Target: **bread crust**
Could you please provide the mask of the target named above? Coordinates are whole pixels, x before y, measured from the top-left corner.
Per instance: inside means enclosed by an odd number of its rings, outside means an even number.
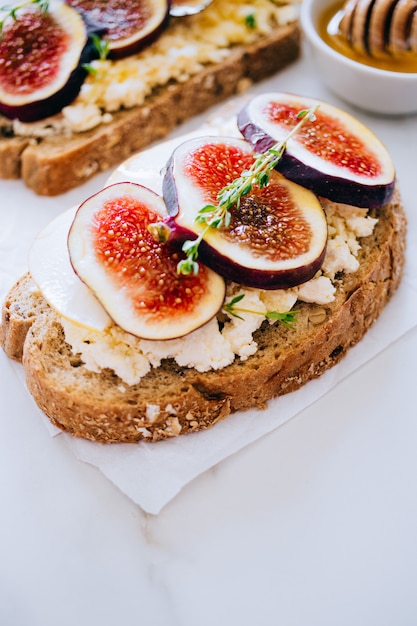
[[[300,31],[298,22],[278,27],[271,35],[248,45],[236,47],[226,60],[218,64],[212,64],[186,82],[170,84],[166,87],[156,90],[146,101],[145,105],[114,113],[112,122],[100,126],[95,129],[68,137],[58,136],[35,140],[24,138],[3,136],[0,140],[0,178],[22,178],[25,184],[39,195],[53,196],[67,191],[85,182],[97,173],[111,168],[152,143],[164,137],[178,125],[224,100],[247,89],[251,84],[263,80],[277,72],[299,57],[300,49]]]
[[[23,277],[12,289],[3,306],[0,341],[9,357],[22,361],[25,369],[28,388],[39,406],[56,426],[76,436],[107,443],[120,442],[154,441],[207,428],[236,411],[265,407],[270,399],[296,390],[334,365],[360,340],[379,315],[399,285],[404,265],[406,234],[406,219],[397,190],[391,203],[373,212],[379,219],[372,236],[361,239],[360,267],[357,272],[339,276],[335,301],[325,306],[297,302],[298,311],[296,330],[266,323],[254,334],[259,347],[256,353],[245,361],[238,359],[224,369],[202,373],[178,366],[173,360],[165,360],[160,368],[153,369],[136,385],[128,387],[112,372],[107,370],[99,374],[87,371],[78,355],[73,355],[65,340],[59,318],[34,288],[30,274]]]

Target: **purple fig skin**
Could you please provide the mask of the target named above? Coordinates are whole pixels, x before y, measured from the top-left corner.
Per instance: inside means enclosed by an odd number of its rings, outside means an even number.
[[[59,90],[47,98],[42,100],[35,101],[21,106],[11,106],[0,102],[0,112],[5,116],[11,119],[18,119],[23,122],[27,123],[42,120],[59,112],[76,98],[88,73],[84,66],[93,60],[98,58],[99,54],[91,38],[89,37],[82,51],[78,65],[69,76],[67,83]]]
[[[203,239],[199,247],[199,261],[226,279],[244,286],[267,290],[286,289],[294,287],[310,280],[322,266],[326,251],[325,247],[320,255],[309,264],[288,270],[270,271],[242,266],[229,257],[222,254]],[[180,225],[175,221],[175,217],[170,217],[163,221],[170,228],[170,236],[167,244],[181,250],[183,243],[187,240],[193,241],[198,237],[194,232]]]
[[[145,36],[141,36],[129,45],[114,47],[110,45],[109,58],[115,60],[124,58],[136,54],[158,39],[161,34],[167,27],[170,20],[169,7],[169,3],[167,3],[167,9],[164,18],[154,30]]]
[[[386,204],[391,200],[395,186],[395,179],[386,184],[368,185],[354,181],[350,181],[345,178],[326,174],[295,158],[287,148],[275,169],[289,180],[302,186],[318,195],[333,201],[363,208],[377,208]],[[243,136],[251,145],[256,153],[266,152],[274,145],[275,141],[267,132],[252,121],[248,112],[246,105],[238,114],[237,121],[238,127]]]
[[[204,240],[200,243],[199,252],[199,258],[203,264],[210,268],[228,280],[244,286],[267,290],[286,289],[294,287],[306,282],[312,278],[323,264],[326,248],[324,248],[321,254],[309,264],[288,270],[273,271],[259,270],[239,265],[230,258],[221,254]]]
[[[197,235],[192,231],[177,223],[174,217],[170,216],[163,220],[163,223],[168,227],[170,231],[169,238],[167,243],[178,249],[181,249],[183,243],[187,240],[193,240],[197,239]]]
[[[122,39],[113,43],[111,39],[108,41],[109,45],[109,49],[108,58],[115,60],[124,58],[136,54],[156,40],[168,25],[170,18],[170,0],[164,0],[165,6],[161,21],[157,24],[153,30],[144,36],[138,30],[137,38],[132,41],[128,44],[124,45]],[[85,10],[82,6],[78,6],[75,2],[67,2],[76,10],[77,10],[85,22],[89,27],[100,31],[105,34],[108,30],[108,26],[104,18],[102,22],[99,20],[91,17],[89,10]]]

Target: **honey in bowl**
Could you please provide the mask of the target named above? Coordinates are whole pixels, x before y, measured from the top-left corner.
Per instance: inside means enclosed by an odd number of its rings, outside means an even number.
[[[398,72],[417,73],[417,0],[348,0],[344,3],[339,2],[330,6],[321,14],[317,26],[318,33],[325,43],[348,58],[366,65],[380,69]]]

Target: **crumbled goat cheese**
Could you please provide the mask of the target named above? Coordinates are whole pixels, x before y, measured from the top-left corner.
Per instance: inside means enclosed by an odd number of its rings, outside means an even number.
[[[323,200],[324,207],[328,224],[328,241],[325,259],[322,268],[322,273],[326,276],[333,280],[338,272],[344,272],[348,273],[355,272],[358,268],[359,264],[356,257],[360,248],[360,244],[358,238],[371,235],[378,220],[367,215],[367,209],[359,208],[344,204],[337,204],[327,200]]]
[[[366,237],[371,235],[378,220],[367,215],[368,210],[365,208],[359,208],[344,204],[341,204],[337,209],[337,213],[346,221],[347,229],[351,231],[355,237]]]
[[[226,323],[223,329],[222,334],[230,346],[232,351],[243,360],[247,359],[251,355],[255,353],[257,349],[257,345],[253,338],[253,334],[261,325],[264,320],[264,315],[267,309],[261,299],[259,290],[244,288],[240,288],[238,293],[244,295],[243,300],[237,305],[250,311],[259,311],[262,315],[241,311],[237,311],[239,318],[234,316],[230,316],[230,320]]]
[[[337,273],[344,271],[348,273],[356,271],[359,265],[358,261],[351,252],[348,244],[342,236],[338,235],[328,241],[328,243],[325,258],[322,266],[322,270],[325,275],[332,279],[334,279]]]
[[[110,122],[112,118],[110,114],[103,115],[99,108],[96,104],[82,104],[78,105],[70,105],[65,107],[62,112],[63,117],[71,128],[77,128],[79,132],[91,129],[103,122]]]
[[[260,297],[267,311],[276,311],[280,313],[284,313],[290,311],[296,302],[297,300],[297,288],[292,289],[268,290],[260,292]],[[272,324],[274,320],[270,320]]]
[[[70,134],[71,131],[62,114],[58,114],[56,115],[42,120],[38,122],[25,123],[16,119],[12,121],[12,127],[13,135],[23,137],[31,137],[42,138],[62,134]]]
[[[201,372],[207,371],[211,369],[220,369],[231,363],[234,358],[234,352],[223,335],[218,330],[217,319],[213,319],[200,328],[182,338],[160,341],[140,340],[140,348],[144,356],[153,367],[158,367],[163,359],[174,358],[178,365],[192,367]],[[198,350],[195,349],[198,344]]]
[[[357,238],[370,236],[378,220],[367,215],[368,211],[366,208],[360,208],[345,204],[337,204],[328,200],[323,200],[324,207],[328,224],[330,238],[336,235],[340,235],[348,245],[350,250],[353,255],[357,255],[360,246]]]
[[[181,366],[193,367],[198,371],[203,372],[212,369],[220,369],[233,362],[235,355],[231,345],[219,331],[217,321],[214,319],[187,336],[177,339],[158,341],[142,340],[121,330],[118,326],[113,326],[103,332],[90,330],[67,320],[62,320],[66,340],[71,346],[73,352],[81,355],[87,369],[98,372],[106,368],[110,368],[129,385],[136,384],[153,367],[158,367],[163,359],[172,358]],[[251,334],[248,330],[247,342],[251,342]],[[199,349],[194,348],[198,345]]]
[[[137,383],[143,376],[147,374],[151,367],[149,360],[140,352],[139,339],[122,331],[117,326],[112,326],[105,331],[99,332],[84,327],[62,318],[62,323],[67,343],[71,345],[74,354],[80,354],[87,369],[96,373],[106,368],[112,369],[121,379],[129,385]]]
[[[318,275],[309,281],[298,287],[298,299],[307,303],[326,304],[333,301],[336,289],[328,276]]]

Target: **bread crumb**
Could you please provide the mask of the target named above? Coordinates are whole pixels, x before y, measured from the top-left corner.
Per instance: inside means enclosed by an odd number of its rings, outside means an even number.
[[[182,428],[180,423],[177,417],[171,417],[166,420],[167,427],[166,425],[166,427],[165,432],[170,435],[174,436],[178,436],[181,432]]]
[[[143,437],[146,438],[151,437],[152,433],[147,428],[143,427],[137,427],[137,431],[142,434]]]

